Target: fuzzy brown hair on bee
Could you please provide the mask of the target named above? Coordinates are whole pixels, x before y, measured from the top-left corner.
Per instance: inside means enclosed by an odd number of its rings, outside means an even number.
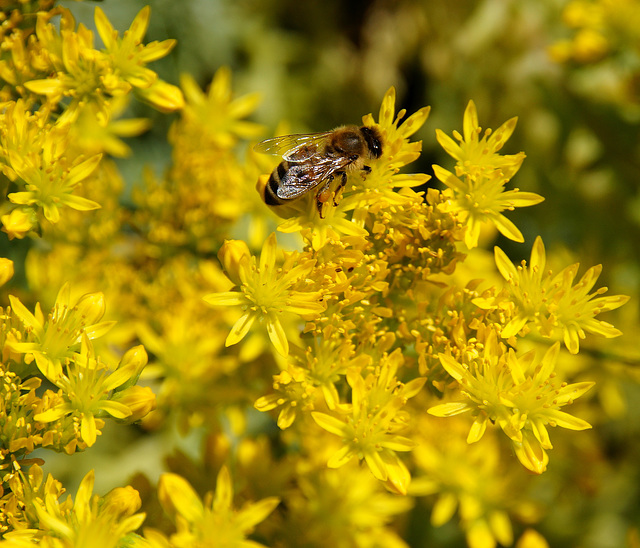
[[[379,131],[371,126],[341,126],[329,132],[286,135],[265,140],[255,146],[255,151],[282,156],[282,161],[271,174],[264,188],[264,200],[267,205],[276,206],[299,198],[311,191],[316,189],[316,204],[320,217],[323,217],[322,208],[331,195],[330,184],[339,175],[341,179],[338,192],[346,185],[348,171],[359,170],[370,171],[370,167],[366,165],[366,161],[379,158],[382,154],[382,140]]]

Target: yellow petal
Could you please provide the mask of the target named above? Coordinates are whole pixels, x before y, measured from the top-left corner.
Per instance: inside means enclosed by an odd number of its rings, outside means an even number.
[[[61,198],[61,202],[75,210],[82,211],[89,211],[102,208],[100,204],[96,202],[83,197],[69,194]],[[45,217],[46,215],[46,208],[45,210]]]
[[[266,325],[268,334],[271,341],[278,353],[286,357],[289,352],[289,344],[283,328],[278,318],[271,314],[266,320]]]
[[[93,492],[95,477],[95,473],[92,468],[85,476],[82,480],[80,485],[76,493],[74,504],[74,508],[76,515],[81,521],[85,516],[85,512],[89,510],[89,505]]]
[[[246,298],[242,292],[236,291],[225,292],[213,293],[203,297],[203,300],[212,306],[239,306],[247,303]]]
[[[386,465],[388,476],[385,487],[392,492],[403,496],[407,495],[408,489],[411,482],[411,476],[409,471],[402,461],[398,458],[397,458],[387,460]]]
[[[370,449],[364,452],[364,457],[366,462],[369,468],[376,479],[383,481],[387,481],[388,473],[385,464],[381,457],[380,452],[374,449]]]
[[[134,43],[138,43],[142,42],[142,40],[147,30],[150,17],[150,6],[146,5],[138,13],[134,19],[129,29],[130,36]]]
[[[515,117],[508,120],[492,133],[488,140],[488,144],[494,152],[501,149],[506,141],[509,139],[515,129],[518,118]]]
[[[25,326],[36,331],[39,337],[43,327],[43,326],[29,310],[24,305],[18,298],[11,295],[9,295],[9,299],[13,313],[20,319]]]
[[[290,405],[286,405],[280,412],[277,419],[277,426],[282,430],[289,428],[294,422],[297,415],[297,408]]]
[[[433,508],[430,521],[433,526],[438,527],[449,521],[455,512],[458,504],[457,497],[452,493],[443,493],[438,498]]]
[[[500,214],[491,217],[492,222],[500,232],[502,234],[513,241],[520,242],[520,243],[524,242],[524,238],[520,230],[516,227],[514,223],[504,216]]]
[[[507,282],[511,279],[518,279],[517,271],[515,267],[504,252],[497,246],[494,249],[494,253],[496,265],[498,269]]]
[[[100,7],[95,7],[94,18],[95,24],[98,32],[106,48],[107,49],[111,49],[115,46],[117,34],[110,22]]]
[[[480,440],[483,436],[486,430],[487,422],[486,416],[485,418],[479,418],[475,420],[470,429],[466,440],[468,444],[474,443]]]
[[[233,490],[230,473],[226,466],[222,466],[217,477],[216,490],[214,504],[214,511],[222,511],[227,510],[231,507],[233,500]]]
[[[334,453],[327,462],[327,466],[330,468],[338,468],[346,464],[356,455],[350,446],[346,445]]]
[[[234,522],[236,526],[239,530],[250,530],[256,525],[264,520],[280,503],[280,499],[276,497],[267,497],[255,503],[248,505],[236,514]]]
[[[432,165],[436,177],[443,183],[453,190],[464,194],[468,190],[467,185],[452,173],[445,169],[437,165]]]
[[[84,442],[90,447],[95,444],[97,436],[97,431],[95,419],[94,415],[91,413],[83,413],[81,423],[81,435]]]
[[[262,248],[260,257],[259,268],[262,276],[265,274],[267,270],[273,270],[275,264],[276,258],[277,242],[275,233],[271,233],[269,237],[265,241]],[[266,275],[269,276],[273,275],[273,271]]]
[[[521,463],[528,469],[537,474],[542,474],[546,469],[549,459],[548,455],[537,439],[533,436],[529,435],[530,436],[525,436],[522,442],[513,442],[513,446],[517,457]]]
[[[471,410],[467,403],[459,402],[452,402],[450,403],[440,404],[432,407],[427,410],[429,414],[440,417],[447,417],[459,414]]]
[[[441,353],[438,356],[442,365],[447,372],[455,379],[459,381],[463,378],[466,372],[465,368],[461,365],[454,359],[451,356]]]
[[[510,207],[526,207],[538,204],[544,201],[544,197],[532,192],[508,191],[502,194],[501,200],[508,202]]]
[[[524,328],[528,321],[528,318],[525,316],[516,316],[502,329],[501,333],[501,337],[507,339],[517,334]]]
[[[467,142],[478,139],[477,129],[478,127],[478,119],[476,107],[474,102],[470,100],[465,110],[463,121],[463,126],[464,140]]]
[[[155,41],[147,44],[139,54],[139,60],[146,64],[165,57],[176,45],[178,40],[172,39],[167,39],[159,42]]]
[[[237,320],[226,339],[225,344],[227,347],[235,344],[242,340],[250,330],[257,316],[252,311],[247,312]]]
[[[408,117],[399,128],[398,132],[402,137],[407,138],[420,129],[428,117],[430,112],[431,107],[427,106],[428,107],[423,107]]]
[[[156,82],[147,88],[135,88],[135,94],[141,99],[162,112],[171,112],[184,108],[184,98],[181,90],[177,87],[160,80],[156,80]]]
[[[49,423],[57,420],[63,417],[67,413],[63,407],[54,407],[56,408],[49,409],[43,412],[39,413],[34,416],[34,420],[38,422]]]
[[[345,423],[341,420],[327,414],[319,412],[312,412],[311,415],[315,422],[321,427],[329,432],[341,437],[345,436]]]
[[[30,91],[37,94],[48,95],[53,95],[59,92],[62,88],[60,81],[56,79],[53,78],[49,79],[31,80],[23,85]]]
[[[462,152],[460,147],[458,143],[439,129],[436,129],[436,138],[438,142],[446,152],[456,160],[461,161],[462,157]]]
[[[75,166],[69,172],[66,178],[66,183],[72,186],[76,185],[81,181],[85,179],[96,169],[102,158],[102,154],[97,154]]]
[[[384,95],[379,112],[379,124],[383,127],[388,127],[392,125],[394,120],[395,106],[396,92],[395,87],[391,86]]]
[[[555,425],[564,428],[578,431],[592,428],[592,426],[587,422],[562,411],[553,409],[546,412],[550,421],[554,421]],[[595,383],[587,383],[592,385]]]
[[[489,522],[492,532],[501,545],[506,546],[511,546],[513,542],[513,532],[510,519],[507,512],[495,510],[490,513]]]
[[[172,516],[178,514],[184,518],[188,523],[196,523],[201,520],[204,512],[203,506],[197,494],[188,482],[179,475],[171,473],[167,473],[161,475],[158,485],[158,496],[160,503],[165,511]]]
[[[217,254],[218,258],[222,265],[225,272],[231,281],[238,285],[241,283],[240,269],[246,267],[250,259],[251,255],[248,245],[242,240],[225,240]]]
[[[132,415],[131,409],[122,403],[118,401],[108,401],[104,402],[100,405],[101,409],[105,411],[115,418],[118,419],[124,419]],[[134,388],[143,388],[141,387],[131,387]]]

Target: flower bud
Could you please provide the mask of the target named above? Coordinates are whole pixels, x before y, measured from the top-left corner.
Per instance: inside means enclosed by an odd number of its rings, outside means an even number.
[[[237,285],[241,285],[240,269],[242,264],[248,262],[251,254],[247,245],[243,240],[226,240],[218,252],[218,257],[227,275],[232,282]]]
[[[137,490],[130,486],[124,487],[116,487],[104,496],[104,501],[103,510],[109,514],[121,517],[126,517],[134,514],[141,507],[141,499]]]
[[[77,311],[83,319],[86,325],[92,325],[98,322],[103,316],[106,310],[106,305],[104,295],[101,291],[96,293],[86,294],[79,299],[75,307]]]
[[[148,356],[144,346],[138,345],[128,350],[121,359],[117,370],[125,370],[129,372],[129,378],[134,380],[136,382],[142,371],[146,367],[148,360]]]
[[[4,285],[8,281],[13,277],[14,273],[14,267],[13,263],[10,259],[4,258],[0,258],[0,286]]]
[[[15,209],[8,214],[0,216],[0,220],[3,226],[2,231],[6,232],[10,240],[15,238],[22,239],[31,231],[36,224],[36,216],[32,209],[27,208],[25,209]]]
[[[113,400],[126,406],[131,410],[132,414],[126,418],[127,424],[141,419],[156,408],[156,397],[152,390],[148,387],[143,387],[138,385],[134,385],[113,395]]]

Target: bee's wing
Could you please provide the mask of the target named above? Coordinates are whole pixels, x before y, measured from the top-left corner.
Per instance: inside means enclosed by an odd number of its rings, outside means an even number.
[[[334,173],[343,169],[351,162],[347,157],[323,157],[319,156],[306,163],[295,164],[291,165],[282,179],[281,184],[277,189],[276,193],[278,197],[284,200],[290,200],[301,196],[318,185],[325,180],[332,176]]]
[[[294,134],[281,136],[267,139],[255,145],[254,150],[261,153],[276,155],[290,162],[299,162],[307,160],[318,153],[318,145],[323,142],[330,132],[321,132],[323,133],[301,134]]]

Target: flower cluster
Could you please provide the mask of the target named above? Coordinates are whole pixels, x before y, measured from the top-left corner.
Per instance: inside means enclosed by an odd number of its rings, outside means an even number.
[[[518,207],[531,206],[541,202],[543,198],[535,193],[521,192],[517,189],[505,191],[503,187],[518,171],[525,157],[524,153],[512,155],[502,155],[498,153],[515,129],[517,118],[510,119],[494,132],[488,128],[481,138],[482,129],[478,124],[478,118],[475,104],[471,100],[465,110],[463,126],[464,130],[463,135],[458,132],[453,133],[460,145],[438,129],[436,133],[439,143],[457,161],[454,174],[439,166],[434,166],[435,175],[452,191],[454,208],[464,216],[467,229],[464,242],[469,249],[477,247],[482,223],[491,223],[507,238],[519,242],[524,241],[521,231],[501,212]]]
[[[61,289],[51,312],[45,317],[38,303],[34,314],[17,298],[10,295],[11,306],[3,310],[1,322],[2,365],[1,369],[2,383],[1,407],[3,444],[0,453],[0,466],[4,496],[0,501],[1,513],[0,526],[4,531],[28,529],[25,533],[40,539],[38,531],[51,530],[71,534],[66,525],[54,519],[66,521],[70,509],[67,504],[64,511],[58,507],[57,499],[62,493],[59,484],[50,478],[43,493],[39,494],[42,475],[37,466],[41,459],[28,456],[40,447],[71,454],[94,445],[108,418],[131,422],[141,419],[155,407],[155,396],[150,389],[136,384],[147,362],[147,355],[143,347],[138,346],[125,353],[116,365],[96,354],[92,341],[101,337],[112,327],[114,322],[100,322],[105,310],[104,296],[99,293],[85,295],[72,300],[70,286],[66,285]],[[42,390],[43,381],[58,388]],[[122,527],[115,515],[113,527]],[[36,520],[30,526],[22,520]],[[40,520],[40,528],[35,517]]]
[[[148,26],[150,11],[148,7],[142,9],[121,38],[99,7],[95,11],[95,23],[105,47],[101,50],[94,48],[93,33],[82,25],[77,26],[70,10],[58,8],[48,11],[28,12],[30,4],[23,4],[26,14],[14,10],[12,24],[3,29],[3,57],[0,61],[0,74],[5,82],[0,94],[4,102],[0,118],[0,170],[10,183],[0,210],[3,229],[11,238],[21,238],[39,231],[39,224],[60,222],[62,208],[68,207],[80,211],[89,211],[101,207],[100,201],[83,196],[98,176],[96,172],[105,151],[115,155],[127,155],[128,149],[117,137],[138,134],[147,128],[146,122],[138,119],[114,120],[122,111],[124,103],[131,94],[163,111],[171,111],[182,107],[184,101],[180,89],[161,80],[146,64],[167,55],[176,43],[173,39],[144,45],[142,40]],[[59,26],[51,19],[60,15]]]

